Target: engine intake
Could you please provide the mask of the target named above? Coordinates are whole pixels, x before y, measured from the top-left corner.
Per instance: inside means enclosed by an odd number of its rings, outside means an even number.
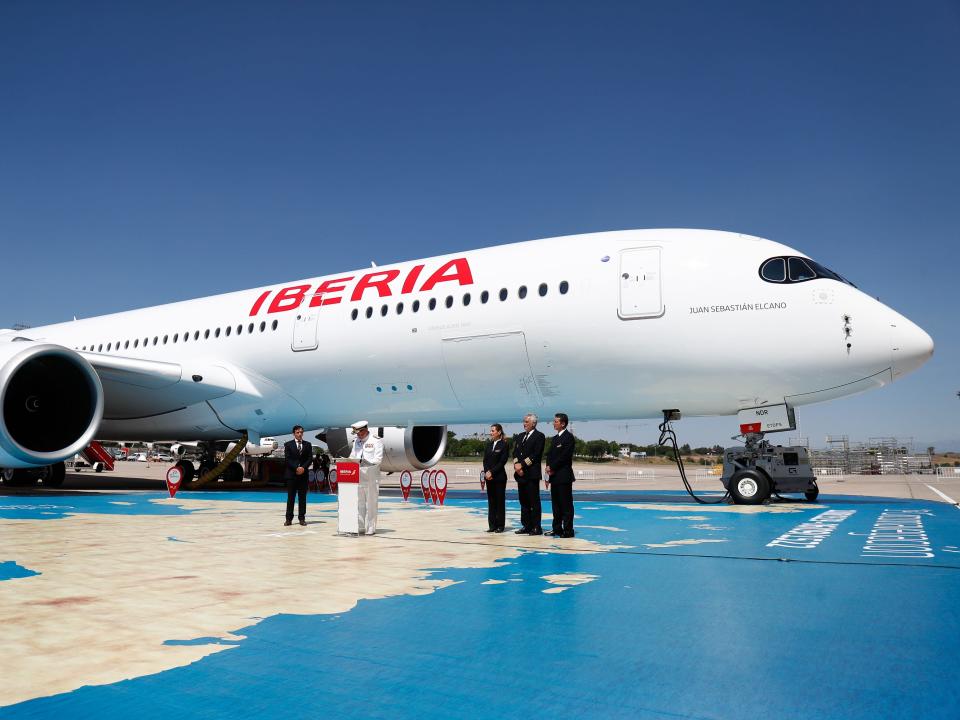
[[[91,365],[74,351],[58,345],[13,342],[0,345],[0,467],[30,467],[48,465],[68,459],[85,447],[92,441],[102,419],[104,403],[102,387],[98,375]]]

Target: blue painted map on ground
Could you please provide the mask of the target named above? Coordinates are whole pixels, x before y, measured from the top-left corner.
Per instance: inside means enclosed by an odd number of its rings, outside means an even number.
[[[528,551],[496,568],[438,569],[435,575],[457,582],[430,594],[361,601],[352,611],[335,615],[276,615],[234,632],[246,639],[188,666],[130,680],[27,701],[2,709],[3,718],[101,717],[174,718],[274,718],[283,714],[377,718],[516,718],[557,714],[597,718],[960,718],[960,677],[956,669],[960,632],[960,512],[946,504],[881,498],[823,497],[817,507],[802,505],[796,512],[741,512],[697,506],[684,495],[611,492],[577,495],[577,536],[616,548],[578,554]],[[79,496],[0,497],[0,517],[39,520],[75,512],[179,514],[148,501],[157,495],[128,493]],[[447,503],[475,509],[478,526],[485,525],[485,502],[467,494],[447,498]],[[17,576],[16,547],[0,548],[0,579]],[[277,494],[218,494],[216,500],[277,503]],[[554,593],[551,576],[587,576],[591,580]],[[46,510],[17,509],[32,502]]]

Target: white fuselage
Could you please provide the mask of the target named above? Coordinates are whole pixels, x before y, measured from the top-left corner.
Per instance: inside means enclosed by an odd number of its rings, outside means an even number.
[[[105,410],[98,437],[105,439],[194,439],[235,437],[241,428],[259,435],[285,434],[295,422],[308,427],[345,426],[361,416],[376,426],[516,421],[528,410],[549,415],[560,410],[579,420],[659,417],[663,409],[676,408],[686,415],[723,415],[763,404],[818,402],[882,385],[922,364],[933,350],[929,336],[907,319],[850,285],[831,278],[782,285],[762,279],[758,268],[768,257],[803,255],[773,241],[730,233],[692,230],[641,230],[546,239],[313,278],[256,289],[31,329],[28,338],[75,349],[94,364],[102,355],[180,364],[185,375],[223,377],[221,396],[199,402],[138,405],[138,389],[120,394],[105,384]]]

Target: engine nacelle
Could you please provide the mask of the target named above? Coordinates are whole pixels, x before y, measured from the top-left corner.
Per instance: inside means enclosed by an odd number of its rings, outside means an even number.
[[[67,460],[89,444],[94,438],[103,416],[104,398],[100,379],[93,367],[77,353],[65,347],[53,344],[26,342],[8,342],[0,344],[0,467],[24,468],[48,465]]]
[[[413,426],[411,427],[370,427],[370,432],[383,440],[384,454],[381,470],[385,472],[397,472],[405,470],[420,470],[427,469],[437,464],[444,454],[447,440],[447,426]],[[354,437],[350,428],[328,428],[326,432],[326,440],[330,453],[335,457],[348,455],[352,448]]]

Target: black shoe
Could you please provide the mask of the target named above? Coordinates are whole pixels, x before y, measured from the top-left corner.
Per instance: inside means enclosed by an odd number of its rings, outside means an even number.
[[[291,526],[292,524],[292,520],[287,520],[284,522],[284,526]]]
[[[490,528],[484,532],[489,533],[495,532],[495,529],[491,528]]]
[[[567,538],[571,538],[575,537],[575,533],[573,531],[569,531],[564,533],[560,535],[560,537]]]
[[[504,532],[504,528],[498,528],[493,531],[496,533],[502,533]]]
[[[543,536],[554,537],[561,537],[562,535],[563,534],[555,531],[547,531],[541,534],[545,535]]]
[[[528,532],[527,534],[532,535],[542,535],[544,534],[542,530],[543,529],[538,528]]]
[[[302,519],[298,521],[301,526],[306,526],[307,524],[307,523],[304,519]]]
[[[522,528],[517,530],[516,529],[515,534],[521,535],[519,534],[531,534],[529,533],[531,532],[524,528]]]

